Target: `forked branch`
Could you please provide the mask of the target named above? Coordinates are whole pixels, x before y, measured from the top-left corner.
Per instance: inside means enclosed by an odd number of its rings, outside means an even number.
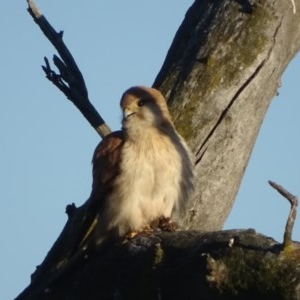
[[[63,92],[68,99],[78,108],[94,129],[98,132],[102,138],[111,132],[111,130],[89,100],[88,93],[83,77],[72,55],[63,41],[63,31],[58,32],[54,29],[37,7],[33,0],[27,0],[28,6],[28,11],[34,20],[48,39],[56,49],[60,57],[54,54],[53,61],[59,72],[59,74],[52,70],[48,59],[45,56],[45,66],[42,66],[47,78],[59,89]]]
[[[283,244],[284,248],[288,246],[292,243],[292,235],[293,227],[295,222],[296,216],[297,211],[298,201],[297,197],[293,195],[281,186],[276,183],[272,181],[269,181],[269,184],[291,203],[291,207],[290,214],[289,214],[285,229],[284,236]]]

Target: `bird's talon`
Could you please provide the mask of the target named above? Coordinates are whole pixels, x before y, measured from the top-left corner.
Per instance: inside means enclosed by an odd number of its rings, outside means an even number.
[[[152,233],[154,231],[152,227],[148,225],[149,226],[145,226],[142,230],[138,231],[132,231],[128,233],[127,232],[126,239],[132,239],[138,235],[142,234],[146,234],[148,235]]]
[[[178,228],[178,224],[172,221],[171,218],[162,216],[162,217],[159,218],[159,222],[158,227],[159,229],[160,227],[161,231],[165,231],[169,232],[176,231]]]
[[[140,232],[132,231],[134,232],[130,232],[126,234],[126,239],[130,240],[137,236],[139,233]]]

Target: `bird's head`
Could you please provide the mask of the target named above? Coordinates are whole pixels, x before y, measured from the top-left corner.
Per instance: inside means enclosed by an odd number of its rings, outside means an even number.
[[[123,126],[127,131],[131,131],[133,129],[141,131],[145,130],[145,129],[154,127],[158,129],[167,124],[172,125],[171,119],[165,99],[161,93],[157,89],[139,86],[137,87],[133,87],[127,90],[122,96],[120,104],[123,112],[123,118],[122,122]]]

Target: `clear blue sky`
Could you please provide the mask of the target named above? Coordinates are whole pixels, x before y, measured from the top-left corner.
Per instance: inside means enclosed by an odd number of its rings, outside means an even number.
[[[25,1],[6,1],[1,5],[0,20],[0,31],[2,39],[0,60],[1,70],[1,85],[0,134],[1,138],[0,173],[0,230],[1,234],[0,277],[0,299],[13,299],[30,283],[30,275],[43,259],[62,229],[67,219],[64,211],[67,204],[74,202],[78,205],[82,204],[89,195],[91,183],[91,155],[100,138],[80,114],[51,83],[46,80],[40,66],[45,55],[51,58],[54,50],[26,11],[27,5]],[[184,16],[186,10],[192,4],[193,0],[171,1],[102,1],[92,0],[87,4],[70,0],[60,1],[56,0],[46,1],[38,0],[37,4],[56,29],[65,31],[64,37],[83,73],[88,87],[91,100],[114,130],[120,127],[119,99],[123,91],[134,84],[151,85],[162,64],[173,37]],[[279,96],[274,98],[264,122],[233,210],[226,224],[226,228],[251,228],[282,241],[284,226],[289,210],[289,204],[266,184],[268,179],[276,181],[296,195],[300,195],[300,145],[299,141],[300,113],[300,59],[298,55],[290,65],[283,77]],[[294,239],[300,241],[299,221],[294,231]]]

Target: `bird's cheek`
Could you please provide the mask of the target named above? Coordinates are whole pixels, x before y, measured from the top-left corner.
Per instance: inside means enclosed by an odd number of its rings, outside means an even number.
[[[145,112],[141,118],[142,120],[143,118],[143,121],[149,125],[153,125],[152,126],[156,124],[155,120],[156,119],[154,114],[153,116],[153,113],[150,112],[146,112],[146,114]]]

